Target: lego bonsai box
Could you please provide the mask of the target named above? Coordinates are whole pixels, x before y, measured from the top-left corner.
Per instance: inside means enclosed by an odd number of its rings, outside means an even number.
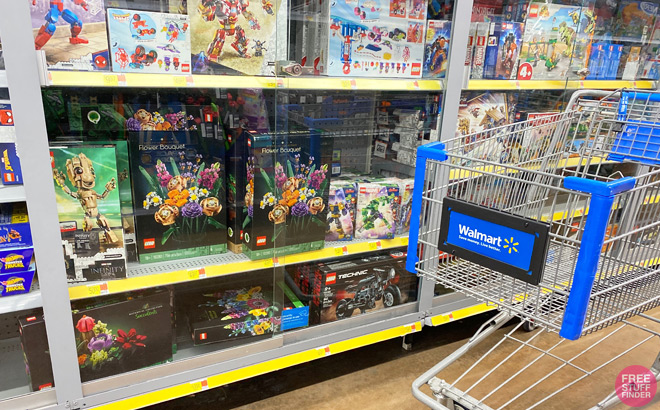
[[[357,259],[345,260],[318,264],[312,273],[314,276],[311,282],[312,297],[310,303],[310,323],[326,323],[350,317],[355,314],[361,314],[394,306],[415,300],[417,289],[417,277],[405,270],[405,252],[394,251],[388,254],[375,255]]]
[[[74,267],[67,271],[73,274],[67,279],[76,281],[117,279],[126,277],[126,265],[120,202],[117,187],[117,165],[115,148],[102,146],[90,147],[76,146],[78,147],[51,147],[51,157],[60,225],[65,255],[69,258]]]
[[[83,382],[131,371],[171,360],[173,335],[172,326],[172,310],[170,292],[155,290],[142,295],[138,294],[127,298],[123,297],[119,299],[112,297],[106,300],[99,300],[97,304],[90,307],[74,310],[73,317],[76,333],[77,351],[81,377]]]
[[[355,183],[348,181],[332,181],[330,185],[328,204],[328,222],[325,239],[327,241],[349,241],[353,239],[354,231],[354,220],[355,206],[357,197]]]
[[[103,0],[33,0],[30,5],[32,26],[35,39],[35,49],[44,51],[47,65],[49,69],[86,71],[109,70],[109,59],[104,4]]]
[[[44,318],[43,315],[32,315],[19,318],[19,330],[22,350],[26,367],[26,372],[29,376],[32,391],[37,391],[48,388],[54,387],[54,381]]]
[[[131,132],[129,136],[131,156],[131,166],[138,255],[141,263],[173,260],[226,252],[225,160],[224,141],[216,126],[212,126],[213,132],[199,132],[192,121],[187,127],[178,131],[163,131]],[[135,114],[151,118],[151,114],[144,109]],[[183,116],[192,117],[191,113]]]
[[[399,184],[384,180],[379,182],[359,182],[357,185],[357,200],[355,218],[355,238],[360,239],[389,239],[393,238],[396,232],[396,227],[397,211],[400,203]]]
[[[251,134],[248,140],[248,160],[246,165],[247,179],[245,201],[244,241],[243,252],[252,260],[319,249],[324,247],[325,230],[327,223],[329,175],[329,163],[322,163],[321,157],[331,157],[322,151],[332,149],[331,145],[322,143],[322,134],[305,131],[294,131],[280,134]]]

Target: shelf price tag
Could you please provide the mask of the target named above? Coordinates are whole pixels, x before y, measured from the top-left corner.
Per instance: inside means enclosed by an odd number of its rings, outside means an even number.
[[[274,266],[274,263],[273,258],[269,258],[264,260],[264,266],[265,268],[269,268]]]
[[[380,239],[379,241],[371,242],[368,243],[369,250],[373,251],[382,249],[382,245]]]
[[[419,90],[420,88],[419,82],[416,80],[412,81],[407,82],[407,88],[410,90]]]
[[[185,76],[173,76],[173,85],[176,87],[186,87],[187,85],[187,81]]]
[[[195,391],[199,391],[208,390],[208,380],[206,379],[201,379],[203,380],[199,380],[190,382],[190,385],[192,385]]]
[[[87,285],[88,295],[91,296],[98,296],[105,295],[109,294],[108,286],[108,282],[102,282],[102,283],[90,285]]]
[[[331,355],[330,346],[328,345],[318,348],[317,350],[320,357],[326,357]]]
[[[118,86],[119,82],[118,75],[114,74],[104,74],[103,77],[103,85],[106,86],[111,87]]]
[[[265,87],[268,88],[284,88],[284,80],[280,78],[279,78],[274,81],[268,81],[265,83]]]
[[[335,256],[344,256],[349,254],[347,246],[343,246],[341,247],[335,247],[334,250]]]
[[[205,268],[199,268],[195,269],[190,269],[187,271],[189,280],[193,280],[202,279],[206,278]]]
[[[344,89],[357,89],[357,83],[355,79],[350,79],[352,80],[341,80],[341,88]]]

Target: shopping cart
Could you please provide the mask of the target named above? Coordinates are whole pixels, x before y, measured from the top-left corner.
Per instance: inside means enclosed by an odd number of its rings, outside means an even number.
[[[574,93],[566,111],[422,146],[418,148],[407,268],[420,276],[496,307],[501,312],[482,326],[469,342],[413,382],[413,395],[432,408],[530,408],[547,405],[547,401],[660,334],[653,329],[660,321],[643,313],[660,306],[660,93],[620,90],[613,93],[599,91]],[[519,325],[452,382],[435,376],[450,365],[464,365],[464,360],[456,361],[514,317],[522,319]],[[603,358],[603,346],[617,334],[630,340],[631,329],[646,329],[641,344],[614,343],[622,349],[601,363],[575,364],[589,352]],[[561,369],[575,371],[578,375],[552,392],[543,387]],[[575,341],[567,344],[588,343],[578,354],[560,354],[567,340]],[[550,359],[559,364],[530,382],[530,372],[539,374],[539,364]],[[496,378],[495,388],[482,392],[487,376]],[[598,405],[602,408],[618,401],[614,393]],[[529,330],[539,327],[540,331],[519,336],[516,330],[521,326]],[[658,379],[660,363],[656,361],[651,370]],[[421,390],[424,384],[430,385],[432,397]],[[498,375],[498,371],[513,364],[515,368]],[[529,394],[543,394],[532,400]],[[477,366],[487,367],[479,373]]]

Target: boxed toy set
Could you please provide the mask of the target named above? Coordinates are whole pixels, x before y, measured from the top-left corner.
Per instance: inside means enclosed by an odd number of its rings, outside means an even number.
[[[189,29],[190,23],[187,15],[160,13],[142,11],[108,8],[107,14],[113,71],[119,72],[157,73],[191,74],[191,65]]]
[[[518,54],[521,47],[524,23],[502,22],[500,23],[491,23],[490,25],[484,59],[484,69],[483,78],[492,79],[505,79],[516,78],[517,74],[517,69]]]
[[[355,239],[389,239],[393,238],[396,232],[396,227],[397,213],[400,202],[400,195],[399,186],[397,183],[385,180],[376,182],[357,182],[357,197],[355,217]]]
[[[199,119],[203,129],[198,130],[192,114],[183,112],[161,115],[157,112],[152,114],[141,108],[135,115],[141,119],[132,118],[127,121],[127,128],[154,127],[154,116],[157,124],[171,115],[171,122],[178,123],[179,131],[172,130],[172,125],[167,126],[171,131],[130,132],[129,139],[131,158],[131,172],[138,257],[141,263],[174,260],[226,252],[225,157],[224,137],[213,117]],[[189,107],[192,112],[201,107]],[[136,120],[135,124],[129,125],[130,120]]]
[[[126,277],[126,263],[120,199],[117,187],[117,164],[115,147],[99,146],[75,146],[71,147],[51,147],[51,160],[54,182],[56,186],[56,197],[65,258],[69,265],[67,271],[68,279],[72,281],[103,280],[122,278]]]
[[[245,208],[246,180],[246,167],[247,145],[248,133],[240,129],[233,133],[227,133],[228,145],[226,163],[227,167],[227,245],[230,251],[237,253],[241,253],[244,233],[244,220],[247,215]]]
[[[246,166],[246,184],[243,252],[251,259],[263,259],[269,257],[322,249],[324,245],[328,208],[328,191],[330,179],[329,163],[323,163],[322,158],[331,158],[332,145],[325,142],[322,134],[308,131],[292,131],[287,133],[277,134],[250,134],[248,138],[248,158]]]
[[[480,22],[471,22],[471,28],[474,32],[474,49],[472,54],[473,56],[470,72],[470,79],[483,79],[485,58],[490,26],[490,23]]]
[[[428,20],[427,24],[425,54],[423,73],[423,77],[428,78],[444,78],[446,74],[448,59],[451,31],[451,21]]]
[[[73,317],[81,379],[85,382],[126,372],[172,360],[172,344],[173,340],[172,323],[172,309],[170,292],[157,289],[134,294],[129,297],[125,294],[115,297],[93,301],[93,305],[86,305],[92,302],[80,301],[74,306]]]
[[[343,181],[339,180],[330,182],[328,202],[328,221],[325,239],[327,241],[349,241],[353,239],[354,231],[355,209],[357,197],[357,192],[355,183],[348,181]]]
[[[29,315],[18,319],[21,344],[25,365],[25,369],[30,381],[31,391],[38,391],[54,387],[54,381],[51,360],[47,338],[45,322],[42,314],[38,315]]]
[[[104,71],[110,69],[105,13],[103,0],[33,0],[30,6],[32,26],[35,40],[35,49],[44,51],[46,63],[49,69],[62,70],[95,71]]]
[[[15,143],[0,143],[0,153],[1,155],[0,160],[1,164],[0,167],[0,173],[2,176],[2,185],[23,185],[23,179],[21,165],[18,155]]]

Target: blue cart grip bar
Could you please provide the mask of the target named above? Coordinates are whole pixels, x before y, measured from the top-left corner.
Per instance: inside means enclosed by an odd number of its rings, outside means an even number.
[[[632,177],[627,177],[609,182],[598,181],[575,177],[565,177],[564,182],[564,188],[591,194],[589,209],[582,237],[571,288],[560,332],[561,337],[571,340],[576,340],[580,337],[583,327],[603,245],[611,209],[616,195],[632,189],[635,185],[636,180]]]
[[[428,159],[443,162],[448,158],[445,149],[445,145],[439,142],[434,142],[419,147],[417,150],[416,164],[414,182],[413,195],[411,209],[411,218],[406,265],[406,269],[412,273],[416,273],[416,263],[420,261],[417,255],[422,203],[422,198],[425,186],[426,164]]]
[[[617,119],[620,121],[625,121],[628,116],[628,106],[630,100],[639,100],[649,102],[660,102],[660,93],[639,92],[635,91],[626,91],[621,93],[618,109],[618,115]]]

